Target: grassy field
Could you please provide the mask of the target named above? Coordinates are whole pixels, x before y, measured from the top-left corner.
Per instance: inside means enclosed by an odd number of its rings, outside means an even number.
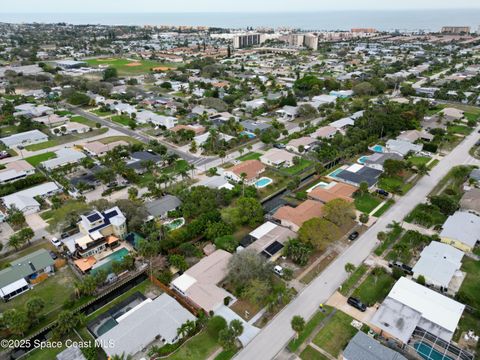
[[[345,296],[347,296],[352,289],[367,271],[368,269],[368,265],[367,267],[364,263],[357,268],[341,286],[341,288],[340,293]]]
[[[352,318],[348,315],[340,311],[337,311],[330,320],[320,331],[312,341],[318,346],[329,353],[334,357],[338,357],[340,353],[346,346],[352,337],[356,334],[358,330],[351,326]]]
[[[178,160],[173,164],[163,170],[167,173],[179,173],[183,171],[188,171],[189,169],[189,163],[185,160],[182,159]]]
[[[372,195],[373,194],[366,193],[368,194],[359,195],[355,197],[354,202],[355,200],[355,205],[357,210],[368,214],[372,211],[378,206],[379,206],[382,201],[377,197]]]
[[[157,62],[159,61],[145,60],[123,59],[121,58],[99,58],[95,59],[90,59],[85,61],[92,67],[112,67],[116,68],[120,76],[131,76],[145,74],[151,72],[151,69],[155,67],[165,67],[174,68],[178,67],[178,64],[167,63]]]
[[[100,109],[96,109],[91,111],[90,112],[98,116],[102,117],[109,116],[113,114],[111,111],[103,111]]]
[[[464,135],[468,135],[474,130],[471,128],[466,126],[460,125],[453,125],[448,127],[448,132],[455,134]]]
[[[288,345],[288,349],[292,352],[296,352],[305,341],[312,333],[315,329],[331,312],[332,308],[328,306],[324,306],[325,312],[317,311],[313,316],[306,324],[304,330],[300,333],[298,337],[290,341]]]
[[[281,171],[286,174],[290,176],[296,175],[302,172],[313,164],[312,161],[310,161],[306,159],[301,158],[299,164],[286,168],[283,168]]]
[[[26,158],[25,159],[27,162],[33,166],[37,166],[38,165],[42,162],[47,160],[55,158],[56,156],[54,152],[47,152],[42,154],[41,154]]]
[[[75,116],[70,119],[72,122],[76,122],[90,127],[90,128],[94,128],[96,127],[96,123],[95,122],[85,118],[81,116]]]
[[[431,159],[430,157],[414,156],[411,157],[407,160],[412,163],[412,165],[417,167],[417,168],[422,165],[426,165]]]
[[[392,193],[397,193],[395,194],[403,195],[409,191],[413,185],[410,183],[406,183],[404,178],[400,177],[381,177],[378,183],[378,187]]]
[[[262,154],[255,152],[252,152],[245,154],[237,158],[237,160],[241,161],[252,160],[258,160],[262,155]]]
[[[461,301],[477,309],[480,309],[480,261],[476,261],[470,258],[465,257],[463,261],[462,270],[467,273],[467,275],[458,293],[459,298],[461,298]]]
[[[402,233],[403,229],[399,226],[395,226],[389,233],[388,231],[386,238],[374,251],[375,255],[380,256],[386,251],[386,249],[398,239]]]
[[[427,204],[419,204],[412,211],[404,220],[409,223],[418,224],[427,228],[437,225],[441,225],[447,220],[447,216],[440,212],[440,211],[436,206]]]
[[[382,207],[373,214],[373,216],[378,217],[382,216],[395,202],[393,199],[389,199]]]
[[[64,144],[77,141],[106,133],[108,130],[108,128],[104,128],[100,129],[93,130],[82,134],[72,134],[59,136],[45,142],[29,145],[25,147],[26,150],[31,151],[37,151]]]
[[[388,273],[382,268],[376,268],[372,272],[357,289],[353,292],[353,296],[357,297],[364,303],[368,306],[372,306],[378,302],[381,302],[388,294],[395,283],[395,279]]]
[[[113,122],[114,122],[124,126],[129,126],[130,122],[133,121],[130,117],[123,115],[115,115],[110,118]]]
[[[308,345],[300,355],[300,358],[303,360],[328,360],[328,358],[323,355],[312,347]]]
[[[118,141],[122,140],[130,144],[140,144],[142,143],[138,140],[128,136],[112,136],[101,139],[98,140],[98,141],[104,144],[109,144]]]
[[[393,246],[391,251],[387,254],[386,259],[390,261],[395,261],[397,260],[402,262],[405,264],[409,264],[412,259],[414,251],[420,251],[423,247],[428,245],[432,241],[431,237],[427,236],[415,231],[409,230],[405,232],[400,241]]]
[[[214,352],[220,347],[217,342],[217,339],[212,338],[206,331],[202,331],[197,335],[187,341],[186,343],[182,345],[178,351],[171,355],[163,358],[163,359],[176,360],[191,360],[206,359]]]

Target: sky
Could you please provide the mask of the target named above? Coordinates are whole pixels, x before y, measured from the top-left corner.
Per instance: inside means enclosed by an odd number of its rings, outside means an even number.
[[[292,11],[321,11],[350,10],[384,10],[407,9],[417,9],[480,8],[480,0],[403,0],[399,1],[385,0],[343,0],[339,1],[323,0],[179,0],[175,1],[167,0],[83,0],[79,1],[59,0],[20,0],[16,1],[8,0],[1,0],[1,13],[20,13],[55,12],[62,13],[125,12],[154,12],[158,13],[167,12],[257,12]]]

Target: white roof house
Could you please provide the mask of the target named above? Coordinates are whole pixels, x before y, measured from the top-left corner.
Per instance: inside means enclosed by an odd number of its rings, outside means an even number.
[[[450,342],[466,306],[441,294],[402,276],[394,286],[383,303],[374,315],[371,321],[372,325],[393,336],[405,343],[410,339],[415,329],[419,327],[444,340]]]
[[[136,121],[143,124],[146,123],[153,123],[154,125],[166,127],[168,129],[172,128],[178,123],[178,119],[174,117],[160,115],[148,110],[144,110],[137,113],[136,117]]]
[[[343,129],[347,128],[349,126],[353,126],[355,123],[356,122],[352,119],[348,117],[347,118],[343,118],[330,123],[329,125],[340,130]]]
[[[45,169],[49,170],[53,170],[59,167],[67,165],[77,163],[81,159],[86,157],[86,155],[79,151],[74,150],[71,148],[65,148],[55,151],[56,157],[45,161],[41,162],[41,164]]]
[[[414,144],[408,141],[391,139],[387,141],[386,146],[388,152],[396,153],[404,157],[410,152],[417,153],[423,150],[423,145],[419,144]]]
[[[27,214],[35,213],[40,209],[40,205],[34,198],[37,196],[45,197],[43,196],[50,196],[62,190],[53,182],[49,182],[24,190],[20,191],[10,195],[5,196],[1,198],[4,204],[8,209],[14,206],[19,210]]]
[[[48,141],[48,136],[37,129],[29,131],[11,135],[7,137],[1,138],[0,140],[3,144],[9,148],[13,148],[19,145],[25,146],[31,144],[39,143],[43,142]]]
[[[444,224],[440,236],[444,242],[452,241],[453,243],[459,243],[465,245],[466,248],[472,249],[480,239],[480,217],[469,212],[457,211],[456,213],[450,216]],[[454,246],[459,247],[458,244],[454,244]]]
[[[98,338],[108,356],[135,354],[143,350],[157,338],[162,339],[164,343],[172,344],[176,342],[179,338],[177,331],[178,328],[187,321],[194,321],[197,319],[191,313],[184,308],[172,297],[165,293],[153,300],[148,299],[117,319],[118,324]]]
[[[287,151],[280,149],[273,148],[269,150],[264,154],[260,157],[260,161],[265,164],[271,166],[277,167],[282,166],[289,167],[293,165],[293,160],[295,157],[295,155]]]
[[[35,172],[35,168],[26,161],[24,160],[18,160],[10,163],[4,164],[4,168],[0,172],[0,185],[9,182],[13,182],[20,179],[24,178],[29,175],[33,174]]]
[[[414,278],[423,275],[427,283],[440,287],[448,288],[452,279],[460,269],[462,264],[463,252],[447,244],[435,241],[432,241],[428,246],[424,248],[418,261],[413,268]]]
[[[324,94],[325,95],[319,95],[312,98],[312,101],[315,102],[319,103],[320,106],[325,104],[329,104],[337,102],[336,101],[337,97],[332,95],[328,95]]]

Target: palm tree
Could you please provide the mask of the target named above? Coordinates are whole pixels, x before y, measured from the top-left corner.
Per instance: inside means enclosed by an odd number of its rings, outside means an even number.
[[[242,195],[244,198],[245,194],[245,181],[247,177],[247,174],[244,172],[243,171],[240,175],[241,180],[242,184]]]
[[[291,321],[291,325],[292,329],[296,332],[298,339],[299,334],[304,330],[305,326],[305,322],[304,318],[298,315],[297,315],[293,317]]]

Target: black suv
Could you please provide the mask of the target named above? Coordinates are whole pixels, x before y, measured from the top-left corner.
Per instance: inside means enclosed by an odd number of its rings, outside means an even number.
[[[388,197],[389,195],[390,194],[386,191],[382,189],[378,189],[377,188],[376,193],[384,197]]]
[[[351,242],[352,241],[356,240],[359,236],[359,232],[355,231],[351,233],[348,238]]]
[[[365,312],[367,308],[368,307],[364,304],[358,299],[353,297],[349,297],[347,301],[348,304],[363,312]]]

